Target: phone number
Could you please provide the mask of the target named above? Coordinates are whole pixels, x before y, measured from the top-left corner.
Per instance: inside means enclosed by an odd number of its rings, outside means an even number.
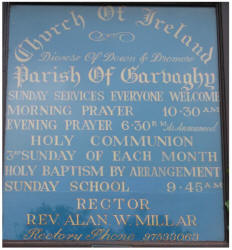
[[[199,233],[146,233],[143,238],[143,240],[152,241],[198,241],[199,239]]]

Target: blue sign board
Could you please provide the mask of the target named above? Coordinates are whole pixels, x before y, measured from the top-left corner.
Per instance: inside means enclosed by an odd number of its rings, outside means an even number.
[[[158,242],[169,241],[173,242],[224,241],[224,218],[220,113],[219,106],[219,83],[216,14],[214,7],[103,6],[69,5],[15,5],[10,8],[8,70],[6,104],[3,193],[3,239],[19,241],[98,241],[104,242],[121,241]]]

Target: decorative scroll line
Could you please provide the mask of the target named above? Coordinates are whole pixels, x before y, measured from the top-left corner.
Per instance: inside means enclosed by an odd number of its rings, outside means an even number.
[[[135,35],[133,33],[129,32],[123,32],[109,33],[105,33],[98,31],[94,31],[89,33],[89,39],[96,42],[101,42],[106,40],[110,38],[115,38],[122,42],[126,42],[125,43],[129,42],[133,42],[135,39]]]

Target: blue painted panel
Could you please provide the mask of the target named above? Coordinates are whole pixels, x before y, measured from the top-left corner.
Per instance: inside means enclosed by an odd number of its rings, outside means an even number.
[[[150,7],[46,6],[18,6],[11,7],[10,20],[6,134],[3,190],[4,194],[3,207],[3,239],[8,240],[98,240],[161,241],[165,240],[182,241],[224,241],[221,150],[216,21],[215,8]]]

